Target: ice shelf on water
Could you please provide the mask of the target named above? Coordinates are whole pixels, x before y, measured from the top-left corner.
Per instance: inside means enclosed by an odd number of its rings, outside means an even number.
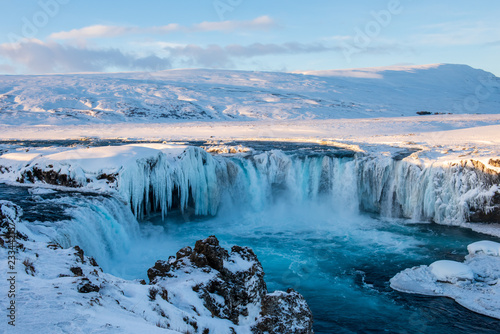
[[[496,318],[500,320],[500,258],[498,254],[500,243],[485,240],[472,243],[467,247],[469,252],[463,263],[446,260],[442,260],[434,262],[428,266],[423,265],[404,270],[391,279],[391,287],[400,291],[435,296],[444,296],[452,298],[460,304],[473,311]]]

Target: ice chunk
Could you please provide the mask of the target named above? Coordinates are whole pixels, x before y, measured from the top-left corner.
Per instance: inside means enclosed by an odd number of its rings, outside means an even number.
[[[447,260],[440,260],[433,263],[429,266],[431,273],[435,276],[438,281],[444,282],[455,283],[458,281],[468,280],[472,281],[474,278],[474,274],[471,268],[465,264],[459,262]]]
[[[487,255],[496,256],[500,256],[500,243],[495,242],[486,240],[481,241],[475,242],[467,246],[467,249],[470,255],[476,254],[479,253],[483,253]]]
[[[51,194],[56,193],[56,191],[51,189],[43,188],[31,188],[28,190],[30,194],[35,195]]]

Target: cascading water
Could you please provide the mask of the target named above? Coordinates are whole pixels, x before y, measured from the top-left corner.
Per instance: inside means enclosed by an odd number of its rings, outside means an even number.
[[[354,153],[349,157],[335,156],[335,148],[318,153],[308,154],[301,151],[285,153],[280,150],[271,150],[259,153],[230,156],[212,156],[198,147],[188,147],[173,163],[160,154],[156,160],[139,161],[136,165],[126,167],[119,176],[118,188],[124,199],[130,202],[133,211],[139,219],[154,211],[160,211],[163,218],[171,208],[183,211],[190,207],[195,215],[215,215],[222,202],[238,200],[256,209],[261,209],[275,198],[285,198],[297,204],[307,199],[313,200],[322,197],[341,208],[376,213],[389,218],[403,217],[417,220],[429,220],[445,224],[460,224],[469,220],[471,209],[487,213],[494,209],[493,197],[500,192],[499,176],[472,166],[473,161],[458,163],[448,166],[423,166],[407,160],[395,160],[389,157],[372,157]]]

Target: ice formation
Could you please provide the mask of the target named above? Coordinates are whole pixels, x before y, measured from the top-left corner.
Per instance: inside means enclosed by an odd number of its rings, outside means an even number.
[[[500,258],[496,251],[500,248],[500,243],[485,240],[473,243],[468,246],[469,255],[467,255],[463,263],[445,260],[437,261],[428,266],[424,265],[407,269],[399,273],[390,280],[391,287],[402,292],[434,296],[444,296],[452,298],[463,306],[475,312],[500,319]]]
[[[195,215],[215,215],[223,201],[258,209],[280,197],[295,202],[322,197],[343,210],[375,212],[387,217],[402,217],[418,220],[430,220],[443,224],[459,225],[469,221],[495,222],[498,216],[500,191],[499,186],[500,178],[496,169],[474,160],[463,160],[437,164],[424,164],[411,156],[400,159],[374,154],[353,153],[348,156],[337,156],[334,149],[321,153],[284,152],[279,150],[259,151],[245,151],[234,154],[212,155],[198,147],[160,144],[133,144],[121,146],[68,149],[58,153],[30,150],[26,152],[17,151],[6,153],[0,157],[0,164],[5,172],[0,177],[4,180],[75,187],[90,191],[116,192],[129,203],[136,217],[143,217],[152,212],[161,212],[164,217],[173,208]]]

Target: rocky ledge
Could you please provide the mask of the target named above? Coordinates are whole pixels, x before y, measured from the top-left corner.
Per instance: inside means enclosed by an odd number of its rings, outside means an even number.
[[[251,327],[251,333],[313,333],[312,328],[313,319],[312,314],[303,296],[291,289],[286,292],[280,291],[268,294],[264,276],[264,272],[261,264],[252,250],[247,247],[233,246],[230,252],[220,246],[218,240],[214,235],[205,239],[197,241],[194,248],[186,247],[178,251],[175,257],[171,257],[166,261],[157,261],[154,266],[148,270],[150,284],[156,286],[163,296],[169,296],[176,291],[186,288],[186,283],[202,302],[204,310],[195,309],[197,313],[208,311],[212,317],[229,320],[236,325],[254,323]]]

